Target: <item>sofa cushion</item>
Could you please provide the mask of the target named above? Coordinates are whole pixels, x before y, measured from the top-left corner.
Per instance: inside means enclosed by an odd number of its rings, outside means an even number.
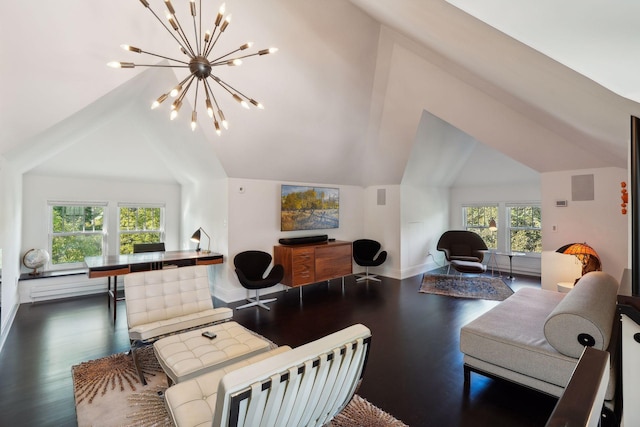
[[[579,358],[583,351],[585,346],[591,346],[600,350],[606,350],[609,344],[616,307],[618,283],[613,277],[604,272],[594,271],[584,275],[567,295],[551,312],[546,319],[544,325],[544,335],[549,344],[559,352],[570,357]]]
[[[563,388],[568,381],[577,363],[577,359],[560,354],[546,340],[543,331],[544,321],[553,309],[567,294],[532,288],[523,288],[481,316],[462,327],[460,335],[460,349],[464,354],[488,363],[502,367],[507,370],[523,374]]]

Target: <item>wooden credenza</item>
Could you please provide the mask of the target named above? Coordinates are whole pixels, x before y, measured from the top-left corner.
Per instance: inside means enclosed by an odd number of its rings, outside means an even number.
[[[282,283],[291,287],[296,287],[342,277],[352,274],[352,243],[347,241],[333,241],[329,242],[295,245],[280,245],[274,246],[274,263],[283,265],[285,273]]]

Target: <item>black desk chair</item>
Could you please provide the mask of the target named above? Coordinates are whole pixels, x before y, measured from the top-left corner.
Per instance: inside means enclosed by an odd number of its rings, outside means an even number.
[[[165,252],[165,242],[159,242],[157,243],[134,243],[133,248],[133,253],[135,254],[139,253],[160,252]],[[132,272],[154,270],[158,270],[163,268],[163,262],[158,262],[156,263],[142,264],[138,266],[132,266]]]
[[[265,278],[265,274],[272,260],[272,256],[268,253],[260,251],[251,250],[239,253],[234,257],[235,271],[242,286],[247,289],[256,291],[256,299],[247,298],[248,303],[244,305],[236,307],[236,309],[241,309],[254,306],[258,306],[267,310],[271,309],[264,304],[277,300],[273,298],[260,301],[259,290],[271,287],[281,282],[284,276],[284,269],[282,265],[277,264],[273,266]]]
[[[381,248],[381,244],[375,240],[367,239],[361,239],[353,242],[353,258],[357,265],[365,267],[365,274],[357,276],[356,281],[370,280],[381,281],[376,275],[370,275],[368,271],[369,267],[374,267],[379,266],[385,262],[387,257],[387,252],[383,251],[379,252]]]

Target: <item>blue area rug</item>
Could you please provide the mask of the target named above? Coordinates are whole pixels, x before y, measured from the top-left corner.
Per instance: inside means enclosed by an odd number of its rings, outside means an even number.
[[[504,300],[513,294],[513,290],[508,286],[504,282],[500,277],[477,276],[431,275],[425,274],[419,290],[422,293],[428,293],[463,298],[494,300],[500,301]]]

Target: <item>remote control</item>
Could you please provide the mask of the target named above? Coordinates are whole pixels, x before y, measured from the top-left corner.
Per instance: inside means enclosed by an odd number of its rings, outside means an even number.
[[[217,337],[218,336],[214,333],[209,331],[204,331],[201,335],[210,339],[213,339]]]

